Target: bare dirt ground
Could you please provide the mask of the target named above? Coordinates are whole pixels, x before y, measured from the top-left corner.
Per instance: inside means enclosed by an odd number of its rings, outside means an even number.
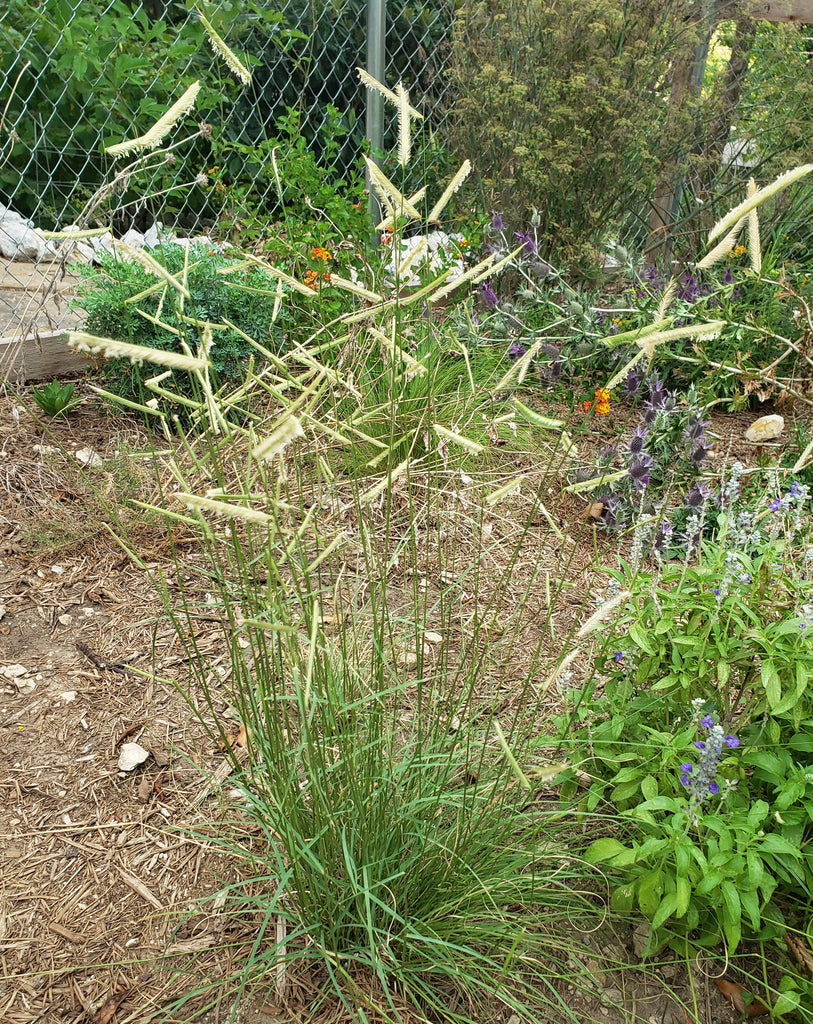
[[[193,912],[196,900],[216,892],[235,869],[209,843],[182,830],[230,812],[218,797],[230,764],[168,678],[189,685],[184,654],[147,574],[134,564],[106,527],[104,512],[83,483],[82,464],[95,454],[103,460],[94,485],[115,504],[139,475],[137,460],[122,480],[114,455],[144,446],[138,425],[85,405],[68,419],[42,426],[11,397],[0,399],[0,998],[2,1024],[145,1024],[187,984],[230,974],[240,956],[244,925],[228,921],[211,901],[203,912]],[[573,1009],[584,1022],[648,1020],[660,1024],[725,1024],[738,1018],[712,982],[722,969],[714,960],[695,968],[696,1019],[662,990],[666,982],[690,1005],[692,998],[684,968],[666,963],[643,970],[611,971],[597,961],[573,965],[594,990],[593,996],[571,991]],[[547,506],[565,538],[559,548],[528,549],[526,559],[548,559],[551,573],[566,574],[569,585],[553,619],[557,636],[566,636],[583,606],[597,549],[611,559],[616,542],[596,530],[579,499],[551,492]],[[161,526],[132,513],[130,541],[150,567],[176,573]],[[294,983],[284,1004],[262,992],[240,1013],[242,1024],[296,1019],[301,1002]],[[601,926],[594,940],[603,955],[633,962],[634,937]],[[749,415],[715,421],[720,457],[743,456],[737,448]],[[151,756],[131,771],[118,768],[122,745],[137,741]],[[202,623],[199,644],[210,651],[212,672],[222,671],[225,655]],[[161,957],[167,953],[197,957],[188,974],[173,974]],[[226,998],[202,1018],[210,1024],[228,1019],[234,1001]],[[203,597],[200,579],[192,574],[174,583]],[[530,590],[530,600],[544,605],[545,587]],[[517,593],[530,569],[517,566]],[[183,554],[192,567],[195,552]]]

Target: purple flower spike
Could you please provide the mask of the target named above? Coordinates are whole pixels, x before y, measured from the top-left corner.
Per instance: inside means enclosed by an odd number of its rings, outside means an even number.
[[[500,232],[504,230],[504,223],[501,212],[496,211],[492,211],[492,215],[490,225],[492,231],[496,232]]]
[[[732,284],[734,281],[734,276],[732,270],[729,268],[727,268],[724,274],[723,280],[725,284]]]
[[[524,243],[525,251],[525,255],[535,255],[537,252],[537,244],[533,237],[529,233],[517,231],[514,236],[521,242]]]
[[[480,295],[482,303],[486,310],[490,311],[496,308],[499,303],[499,298],[489,282],[485,281],[480,285]]]
[[[514,342],[508,349],[507,355],[513,359],[518,359],[525,355],[527,350],[525,347],[517,342]]]

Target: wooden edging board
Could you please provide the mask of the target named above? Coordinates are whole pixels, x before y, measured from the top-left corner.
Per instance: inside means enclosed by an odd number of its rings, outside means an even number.
[[[71,350],[67,344],[67,331],[39,331],[22,339],[18,336],[0,337],[0,382],[21,383],[55,379],[67,374],[75,374],[83,371],[87,365],[87,357]]]

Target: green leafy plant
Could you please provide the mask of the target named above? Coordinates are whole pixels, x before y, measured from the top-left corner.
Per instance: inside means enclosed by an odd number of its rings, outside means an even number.
[[[587,850],[588,861],[606,863],[623,881],[612,901],[620,913],[638,909],[651,921],[650,950],[669,942],[682,951],[687,940],[709,946],[724,940],[732,952],[743,937],[778,938],[794,921],[785,919],[790,896],[813,893],[809,850],[813,837],[813,707],[809,679],[813,584],[808,561],[800,567],[791,553],[806,542],[797,534],[805,492],[796,485],[785,508],[774,498],[767,513],[777,521],[763,534],[753,526],[753,516],[727,515],[718,543],[704,545],[698,565],[663,565],[656,571],[613,575],[616,597],[607,602],[613,618],[586,686],[572,693],[573,709],[567,720],[574,762],[592,779],[586,796],[577,797],[585,812],[609,804],[618,812],[621,835],[598,840]],[[577,798],[576,782],[565,781],[563,797]]]
[[[74,385],[70,383],[61,384],[56,379],[41,388],[32,388],[32,396],[39,407],[48,415],[53,417],[61,414],[65,415],[82,402],[82,398],[73,399],[74,391]]]

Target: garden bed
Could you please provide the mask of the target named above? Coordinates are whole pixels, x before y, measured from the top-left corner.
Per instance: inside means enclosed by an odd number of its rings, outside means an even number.
[[[0,995],[3,1019],[9,1023],[110,1021],[117,1001],[116,1021],[145,1022],[197,977],[228,977],[246,954],[246,925],[212,903],[189,917],[194,902],[220,888],[239,869],[215,848],[185,831],[239,812],[229,796],[229,761],[169,680],[175,679],[207,718],[174,628],[167,622],[150,577],[161,574],[189,600],[207,600],[197,545],[177,536],[173,555],[165,528],[130,516],[127,541],[141,565],[106,530],[105,499],[119,506],[151,489],[144,461],[129,454],[145,447],[140,425],[86,405],[69,419],[44,426],[6,400],[0,410],[3,455],[0,511],[7,525],[0,547],[0,591],[3,683],[0,833],[3,839],[2,943],[5,979]],[[520,613],[526,625],[497,691],[481,696],[510,714],[513,682],[529,670],[522,651],[546,647],[555,658],[556,639],[571,636],[606,580],[595,572],[596,554],[612,565],[618,547],[585,513],[585,504],[550,479],[543,500],[562,537],[552,545],[550,530],[528,528],[521,500],[502,507],[492,518],[494,537],[519,546],[513,590],[496,613],[506,623]],[[688,1019],[676,998],[706,1006],[698,1020],[736,1021],[739,1016],[713,982],[725,973],[724,960],[713,955],[694,964],[693,997],[685,967],[671,956],[639,963],[633,929],[603,922],[598,897],[594,935],[579,935],[595,956],[571,962],[579,984],[560,986],[577,1020],[681,1022]],[[238,1017],[244,1024],[295,1019],[319,982],[319,971],[290,976],[281,1002],[270,983]],[[756,457],[760,450],[741,441],[746,415],[715,415],[711,428],[721,459]],[[216,677],[229,664],[211,616],[200,615],[197,642]],[[402,567],[389,575],[390,605],[409,605],[412,580]],[[124,743],[137,742],[150,753],[144,764],[126,773],[116,766]],[[427,534],[424,585],[430,591],[442,585],[437,555]],[[560,709],[556,688],[546,691],[538,707],[541,723]],[[230,998],[204,1018],[211,1023],[229,1018]],[[225,729],[236,732],[225,697],[217,703]],[[494,544],[495,574],[499,576],[503,545]],[[550,801],[556,791],[542,786],[535,797]],[[168,966],[183,963],[190,974],[174,976]],[[548,615],[551,579],[559,597]],[[533,473],[533,463],[516,460],[515,469]],[[340,570],[351,577],[358,572],[351,561]],[[463,635],[442,637],[452,649]]]

